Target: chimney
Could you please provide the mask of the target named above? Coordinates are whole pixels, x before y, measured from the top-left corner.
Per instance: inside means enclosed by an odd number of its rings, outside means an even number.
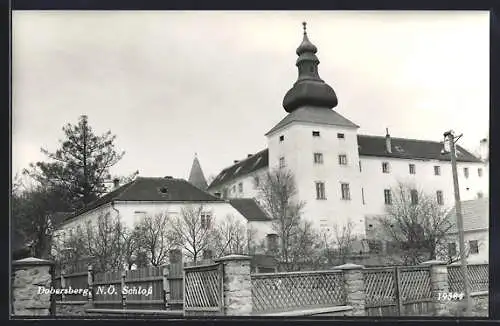
[[[387,127],[386,129],[386,134],[385,139],[386,137],[385,141],[386,149],[387,153],[392,153],[392,152],[391,140],[390,135]]]
[[[480,159],[484,161],[488,160],[489,151],[488,144],[488,140],[489,139],[485,138],[480,141],[480,147],[479,151]]]
[[[114,178],[113,181],[113,190],[117,189],[120,185],[120,180],[118,178]]]
[[[234,164],[237,164],[239,161],[240,160],[234,160]]]

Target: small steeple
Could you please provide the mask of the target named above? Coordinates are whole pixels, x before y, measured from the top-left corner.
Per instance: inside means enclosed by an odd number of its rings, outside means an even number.
[[[202,190],[206,190],[208,186],[199,162],[197,155],[197,153],[195,153],[195,154],[188,181],[192,184],[198,188]]]
[[[319,107],[327,109],[331,109],[337,106],[338,102],[337,97],[333,89],[320,78],[318,71],[318,66],[320,62],[316,55],[317,51],[317,47],[309,40],[306,29],[307,23],[303,21],[303,38],[302,42],[296,50],[296,54],[299,56],[296,62],[298,69],[298,78],[293,87],[286,94],[283,101],[283,106],[287,112],[292,112],[297,109],[304,106],[310,106]]]

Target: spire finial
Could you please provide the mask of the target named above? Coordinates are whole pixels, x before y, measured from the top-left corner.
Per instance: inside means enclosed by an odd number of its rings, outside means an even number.
[[[197,152],[194,153],[195,159],[197,156]]]
[[[304,33],[305,36],[307,33],[306,28],[307,22],[303,21],[305,22],[302,22]]]

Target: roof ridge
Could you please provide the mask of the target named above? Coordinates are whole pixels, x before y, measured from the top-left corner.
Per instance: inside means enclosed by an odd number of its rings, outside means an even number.
[[[251,156],[250,157],[246,157],[243,159],[238,161],[238,163],[234,163],[233,165],[228,166],[221,171],[221,173],[226,171],[226,170],[243,163],[244,162],[253,158],[256,156],[257,156],[257,154],[265,152],[265,151],[269,149],[267,148],[262,150],[258,152],[257,152]]]
[[[393,137],[391,135],[391,139],[402,140],[407,140],[419,142],[428,142],[434,143],[441,144],[444,142],[440,142],[433,140],[418,139],[412,138]],[[356,135],[359,136],[363,137],[380,138],[384,138],[385,140],[385,136],[371,135],[361,134]]]

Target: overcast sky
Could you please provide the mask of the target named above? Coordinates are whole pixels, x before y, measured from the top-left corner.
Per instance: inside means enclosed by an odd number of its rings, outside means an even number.
[[[61,127],[68,122],[76,123],[79,115],[86,114],[95,132],[100,133],[110,130],[117,135],[116,145],[127,153],[111,172],[117,174],[128,174],[138,169],[142,176],[172,176],[187,179],[195,151],[207,178],[236,161],[267,147],[265,134],[287,114],[281,105],[284,95],[297,79],[295,50],[302,40],[302,21],[307,20],[309,38],[318,47],[319,75],[334,88],[339,99],[337,112],[359,125],[361,134],[384,135],[387,126],[392,136],[441,141],[444,130],[452,129],[464,134],[460,145],[475,151],[481,138],[486,137],[489,129],[489,13],[484,12],[196,12],[65,11],[53,12],[13,12],[12,57],[13,91],[13,175],[32,162],[44,159],[40,146],[54,151],[63,135]]]

